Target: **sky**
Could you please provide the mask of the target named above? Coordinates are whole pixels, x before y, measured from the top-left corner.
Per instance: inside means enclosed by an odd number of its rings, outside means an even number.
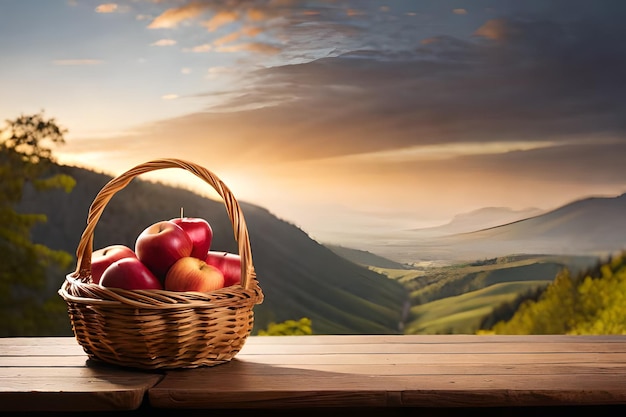
[[[626,24],[626,2],[615,0],[364,0],[358,1],[240,0],[121,0],[114,2],[83,0],[0,0],[0,117],[5,120],[41,111],[67,129],[66,144],[53,151],[60,161],[114,175],[154,158],[177,157],[203,166],[222,178],[239,200],[257,204],[323,242],[349,244],[376,234],[446,224],[456,215],[487,207],[552,209],[587,196],[616,196],[626,192]],[[167,169],[146,176],[210,194],[210,187],[183,170]]]

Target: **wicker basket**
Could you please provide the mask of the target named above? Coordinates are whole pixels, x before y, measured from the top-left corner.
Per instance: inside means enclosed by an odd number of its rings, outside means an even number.
[[[67,302],[70,320],[77,340],[90,358],[121,366],[146,369],[194,368],[201,366],[211,366],[230,361],[241,349],[252,330],[254,305],[262,303],[263,294],[258,284],[253,266],[247,227],[239,204],[226,185],[210,171],[187,161],[176,159],[158,159],[141,164],[114,178],[102,188],[91,205],[86,226],[77,249],[77,266],[75,272],[68,274],[59,291],[60,296]],[[125,187],[137,175],[165,168],[182,168],[194,174],[212,186],[222,198],[232,224],[242,264],[241,284],[223,288],[210,293],[157,290],[127,290],[103,287],[91,282],[91,260],[95,227],[106,205],[115,193]]]

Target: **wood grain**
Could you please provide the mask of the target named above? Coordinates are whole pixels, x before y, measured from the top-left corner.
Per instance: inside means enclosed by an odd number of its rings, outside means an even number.
[[[88,411],[135,410],[143,404],[148,389],[152,387],[162,378],[164,374],[132,371],[90,361],[74,338],[0,338],[0,412],[35,411]]]
[[[374,407],[468,407],[557,406],[626,404],[626,337],[552,336],[482,336],[468,335],[430,336],[358,336],[256,337],[249,341],[233,361],[213,368],[168,372],[164,379],[148,392],[151,406],[163,408],[241,408]]]
[[[305,336],[249,337],[243,348],[232,361],[219,365],[194,369],[165,371],[148,371],[117,367],[89,360],[74,338],[0,338],[0,412],[24,411],[41,412],[134,410],[138,413],[149,413],[159,409],[184,409],[190,412],[238,410],[242,411],[335,409],[352,410],[408,410],[415,407],[425,411],[458,409],[508,410],[539,406],[553,410],[580,407],[621,407],[626,410],[626,336],[497,336],[451,335],[440,336],[335,335],[331,336]]]

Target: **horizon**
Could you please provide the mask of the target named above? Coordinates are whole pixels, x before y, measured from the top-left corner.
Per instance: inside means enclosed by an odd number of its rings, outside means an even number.
[[[615,194],[593,194],[583,195],[546,209],[538,207],[527,207],[518,209],[502,206],[485,206],[470,211],[457,213],[443,223],[410,229],[398,229],[394,231],[373,227],[357,232],[348,232],[341,230],[335,234],[329,233],[324,240],[311,235],[311,232],[291,219],[283,217],[263,205],[235,197],[240,204],[249,204],[268,211],[273,216],[281,220],[295,225],[319,243],[338,246],[342,246],[365,250],[372,249],[381,244],[374,239],[383,239],[395,236],[400,239],[412,236],[416,241],[422,238],[440,237],[446,235],[464,234],[491,228],[503,226],[547,214],[573,204],[592,199],[615,199],[626,196],[626,191]],[[151,181],[167,187],[179,188],[216,201],[221,201],[221,197],[203,181],[195,177],[179,182],[153,175],[154,171],[145,176],[140,176],[136,179]],[[463,225],[463,217],[477,218],[484,211],[498,212],[497,216],[489,219],[476,219],[475,226]],[[66,166],[90,170],[95,170],[92,168],[68,163]],[[372,239],[362,247],[358,244],[365,236]],[[444,230],[448,226],[456,226],[461,228],[452,232]],[[93,172],[115,177],[115,175],[98,170]],[[190,174],[184,172],[184,176]],[[427,234],[434,231],[434,234]]]
[[[300,227],[318,241],[358,240],[361,236],[445,225],[456,216],[491,206],[519,211],[534,207],[544,212],[592,196],[616,197],[626,192],[626,137],[623,122],[626,111],[626,46],[623,42],[626,2],[561,0],[551,2],[494,0],[344,1],[253,0],[249,2],[128,0],[111,2],[87,0],[5,0],[0,7],[0,51],[8,65],[0,67],[0,84],[4,94],[0,114],[5,120],[42,110],[68,130],[65,145],[53,151],[60,163],[79,166],[114,176],[152,158],[173,157],[193,161],[219,175],[239,200],[255,204]],[[168,170],[145,176],[201,192],[211,191],[187,173]]]

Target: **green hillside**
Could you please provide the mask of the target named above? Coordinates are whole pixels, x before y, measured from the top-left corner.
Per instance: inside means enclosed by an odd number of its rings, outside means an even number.
[[[404,270],[409,268],[409,265],[402,264],[366,251],[349,248],[340,245],[324,244],[327,247],[337,254],[358,264],[376,268],[397,269]]]
[[[530,300],[522,304],[511,319],[498,322],[489,330],[481,333],[502,334],[626,334],[626,251],[619,255],[608,259],[595,267],[575,275],[567,270],[559,274],[536,301]]]
[[[412,319],[405,329],[405,334],[469,334],[474,333],[479,329],[483,318],[491,312],[495,306],[512,301],[520,294],[547,286],[547,282],[543,280],[523,281],[503,282],[491,285],[481,289],[419,305],[410,309]]]
[[[388,334],[399,333],[403,305],[407,297],[406,292],[400,284],[376,272],[341,257],[312,239],[303,231],[294,225],[277,218],[263,208],[240,201],[248,226],[255,269],[265,296],[264,303],[255,307],[255,332],[267,327],[269,323],[307,317],[311,319],[313,332],[319,334]],[[133,247],[135,239],[143,229],[154,222],[179,216],[181,206],[186,216],[206,218],[211,224],[215,233],[212,249],[237,252],[233,230],[222,202],[203,197],[189,191],[135,178],[126,188],[115,194],[105,209],[95,231],[94,249],[118,243]],[[78,168],[64,166],[56,168],[75,178],[77,183],[71,194],[51,192],[43,195],[27,189],[19,208],[21,212],[43,213],[48,217],[47,223],[35,226],[32,240],[74,254],[84,228],[89,207],[95,196],[105,183],[110,180],[109,176]],[[64,276],[54,276],[49,284],[51,288],[59,288]]]
[[[409,270],[372,268],[403,284],[410,293],[411,308],[404,330],[404,334],[438,334],[475,333],[487,317],[501,305],[515,302],[520,297],[540,291],[552,282],[559,272],[567,268],[578,271],[591,265],[598,260],[594,257],[578,257],[539,255],[518,255],[483,260],[465,264]]]
[[[565,268],[581,269],[593,263],[597,259],[593,257],[588,257],[537,255],[520,255],[488,259],[465,264],[458,264],[444,267],[432,268],[411,280],[404,279],[403,283],[411,293],[412,304],[420,304],[443,298],[459,295],[486,287],[500,282],[533,281],[539,280],[552,281],[559,271]]]

